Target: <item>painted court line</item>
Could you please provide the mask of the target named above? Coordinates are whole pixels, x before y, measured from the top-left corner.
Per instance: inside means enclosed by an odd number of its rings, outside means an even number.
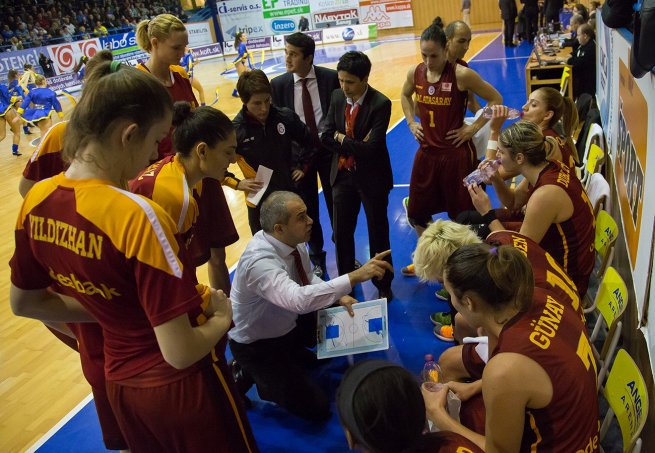
[[[34,453],[42,446],[55,434],[65,425],[93,399],[93,395],[89,394],[74,408],[36,442],[36,443],[26,450],[26,453]]]

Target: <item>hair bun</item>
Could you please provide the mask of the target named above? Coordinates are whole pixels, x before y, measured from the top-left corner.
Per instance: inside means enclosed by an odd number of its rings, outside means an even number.
[[[172,123],[174,127],[177,127],[192,115],[192,107],[190,103],[185,101],[178,101],[180,102],[175,102],[174,106],[173,117]]]

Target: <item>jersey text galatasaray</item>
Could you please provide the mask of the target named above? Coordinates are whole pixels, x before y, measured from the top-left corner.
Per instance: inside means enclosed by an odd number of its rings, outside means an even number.
[[[450,106],[452,102],[452,97],[448,96],[432,96],[420,94],[416,94],[416,101],[419,103],[431,105],[442,106]]]
[[[93,233],[85,231],[62,221],[30,214],[29,213],[30,235],[33,240],[51,243],[69,250],[83,257],[101,260],[103,237]]]

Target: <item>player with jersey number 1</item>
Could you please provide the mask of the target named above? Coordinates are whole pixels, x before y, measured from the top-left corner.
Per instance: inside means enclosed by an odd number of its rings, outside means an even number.
[[[461,212],[469,209],[472,204],[466,188],[462,187],[461,180],[477,167],[476,151],[471,139],[471,128],[475,133],[487,120],[481,117],[470,125],[465,125],[463,120],[469,91],[483,99],[490,105],[501,103],[502,99],[496,90],[471,69],[449,60],[446,48],[447,38],[441,27],[433,23],[421,35],[420,46],[423,62],[410,68],[402,89],[401,102],[406,120],[413,135],[420,144],[415,156],[410,182],[407,215],[410,223],[420,236],[432,219],[432,215],[446,210],[452,220]],[[413,267],[403,268],[403,275],[413,275]],[[412,95],[416,98],[416,109]]]

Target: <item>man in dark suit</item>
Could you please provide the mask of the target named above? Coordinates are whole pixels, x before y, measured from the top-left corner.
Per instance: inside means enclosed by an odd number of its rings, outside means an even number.
[[[595,34],[591,25],[584,24],[578,27],[577,34],[579,45],[575,53],[565,62],[572,66],[573,72],[572,76],[573,84],[573,96],[575,100],[582,94],[587,93],[593,96],[596,94],[596,49]]]
[[[506,47],[513,47],[515,46],[513,42],[514,38],[515,24],[517,16],[517,9],[515,0],[499,0],[499,6],[501,13],[501,17],[504,24],[504,36],[503,40]]]
[[[307,18],[303,16],[302,15],[299,21],[298,26],[298,27],[300,31],[308,31],[309,29],[309,22]]]
[[[349,51],[340,58],[337,69],[341,90],[333,91],[326,122],[326,128],[322,136],[322,142],[332,150],[332,167],[330,176],[334,200],[334,219],[333,223],[336,246],[337,265],[340,276],[355,270],[355,249],[354,236],[358,214],[362,203],[366,214],[371,257],[390,248],[388,219],[387,215],[388,195],[393,186],[393,179],[386,139],[391,113],[391,102],[386,96],[368,85],[368,78],[371,67],[370,59],[362,52]],[[379,292],[380,297],[392,300],[391,285],[392,273],[387,271],[382,279],[373,281]],[[391,263],[391,255],[384,258]]]
[[[323,234],[319,216],[319,203],[317,179],[317,172],[320,178],[331,224],[333,217],[333,209],[332,190],[330,185],[331,151],[321,144],[319,137],[325,129],[325,119],[330,103],[332,92],[339,87],[337,71],[313,65],[315,44],[312,38],[302,33],[293,33],[286,38],[285,51],[286,73],[271,80],[273,103],[280,107],[286,107],[295,111],[314,134],[315,142],[312,161],[299,187],[299,191],[308,209],[308,215],[315,220],[309,244],[310,257],[314,267],[314,272],[320,277],[326,276],[324,244]]]

